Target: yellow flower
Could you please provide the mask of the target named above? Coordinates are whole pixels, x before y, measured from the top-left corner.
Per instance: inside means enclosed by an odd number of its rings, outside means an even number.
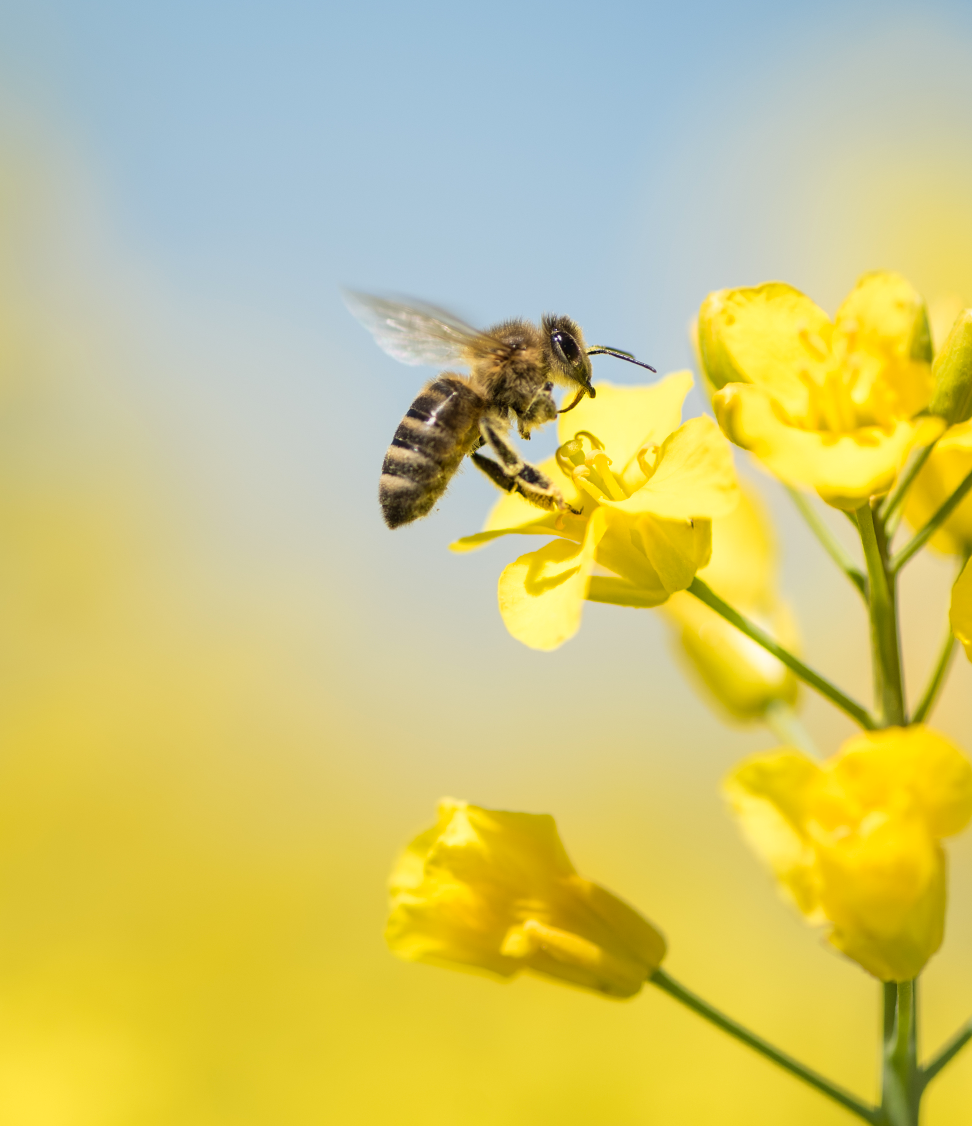
[[[706,375],[714,390],[713,407],[723,430],[732,441],[755,454],[775,475],[789,484],[813,487],[830,505],[854,510],[873,495],[888,491],[911,447],[932,441],[945,429],[943,419],[917,416],[927,407],[932,391],[928,321],[922,301],[903,278],[888,271],[864,275],[831,321],[821,309],[795,288],[779,283],[712,293],[699,310],[698,342]]]
[[[972,469],[972,420],[951,427],[937,443],[909,490],[905,503],[905,518],[916,531],[925,525]],[[972,548],[972,496],[967,496],[957,507],[931,538],[929,544],[940,552],[963,555]]]
[[[882,981],[905,981],[915,977],[942,942],[946,901],[946,859],[938,839],[961,832],[972,815],[972,765],[948,740],[922,726],[865,733],[846,742],[838,755],[821,766],[788,747],[748,759],[729,776],[724,788],[752,848],[768,863],[783,890],[811,923],[830,923],[829,942]]]
[[[692,595],[682,592],[673,594],[660,610],[676,627],[681,646],[704,685],[731,716],[744,721],[762,718],[769,706],[778,701],[793,705],[797,699],[798,681],[787,667]],[[775,551],[769,526],[755,490],[743,484],[740,502],[732,514],[712,520],[712,557],[708,565],[699,572],[699,577],[735,608],[754,621],[792,651],[796,648],[795,628],[787,607],[778,599],[775,589]]]
[[[542,512],[516,495],[505,496],[494,507],[482,532],[456,541],[452,550],[467,551],[502,535],[517,533],[557,537],[539,550],[522,556],[504,570],[499,581],[499,607],[509,632],[527,646],[552,651],[577,632],[585,599],[643,607],[661,605],[673,592],[685,589],[711,556],[711,519],[731,513],[739,497],[730,448],[709,417],[694,418],[680,426],[681,405],[693,382],[690,372],[679,372],[648,386],[624,388],[601,382],[596,400],[584,399],[573,412],[560,416],[558,454],[541,466],[580,515]]]
[[[390,878],[391,912],[385,935],[391,950],[403,959],[483,971],[507,980],[525,969],[614,997],[632,997],[659,966],[667,950],[663,937],[640,914],[600,886],[579,876],[568,858],[551,816],[490,810],[446,798],[440,802],[436,826],[417,837],[402,854]]]
[[[969,659],[972,660],[972,560],[964,568],[952,589],[950,612],[950,621],[953,634],[961,642]]]

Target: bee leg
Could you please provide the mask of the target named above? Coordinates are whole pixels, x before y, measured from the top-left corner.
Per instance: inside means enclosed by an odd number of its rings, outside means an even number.
[[[477,453],[471,453],[471,460],[499,487],[505,491],[518,493],[531,503],[548,510],[569,511],[580,514],[565,502],[562,495],[550,479],[535,467],[524,461],[502,432],[485,418],[481,423],[481,432],[498,459],[498,463]]]

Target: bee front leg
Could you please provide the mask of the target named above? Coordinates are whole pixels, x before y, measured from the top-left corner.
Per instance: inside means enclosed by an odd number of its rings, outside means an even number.
[[[496,455],[498,463],[475,452],[470,455],[473,463],[504,491],[518,493],[531,503],[543,509],[566,511],[579,515],[580,511],[568,505],[560,492],[549,478],[535,467],[525,461],[510,443],[505,433],[488,419],[481,421],[481,435]]]

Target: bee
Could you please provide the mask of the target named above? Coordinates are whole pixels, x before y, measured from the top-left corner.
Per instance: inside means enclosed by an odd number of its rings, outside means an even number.
[[[608,354],[656,371],[620,349],[586,345],[581,328],[567,316],[544,315],[539,326],[522,319],[511,319],[480,332],[445,310],[419,302],[405,303],[357,293],[345,293],[346,304],[384,351],[405,364],[444,367],[458,362],[469,369],[468,377],[445,369],[418,394],[399,425],[384,459],[379,484],[379,500],[385,523],[393,529],[425,516],[440,498],[466,456],[502,490],[517,493],[544,510],[573,511],[548,476],[522,458],[507,434],[514,420],[521,438],[530,439],[531,431],[575,407],[585,395],[595,398],[590,355]],[[559,411],[553,396],[554,384],[578,390],[571,405]],[[488,446],[493,459],[478,452]]]

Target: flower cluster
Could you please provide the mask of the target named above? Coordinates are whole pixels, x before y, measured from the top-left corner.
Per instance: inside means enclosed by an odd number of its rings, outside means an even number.
[[[666,944],[652,925],[606,890],[580,877],[569,862],[550,817],[487,810],[460,802],[442,802],[438,824],[412,842],[393,874],[388,943],[403,958],[476,968],[507,979],[524,969],[617,997],[631,997],[648,980],[869,1122],[914,1126],[924,1087],[972,1036],[972,1023],[923,1070],[916,1061],[913,981],[944,941],[948,868],[942,841],[962,831],[972,818],[972,764],[950,740],[924,725],[947,675],[954,638],[972,653],[972,310],[953,310],[936,354],[923,301],[902,276],[884,271],[863,276],[832,319],[803,294],[783,283],[719,291],[705,299],[697,320],[698,358],[715,417],[680,418],[693,376],[679,371],[642,388],[598,384],[597,397],[560,416],[557,454],[541,467],[570,505],[567,511],[542,512],[514,493],[499,499],[481,531],[451,545],[463,552],[510,534],[546,537],[547,543],[507,564],[499,579],[499,608],[510,635],[535,650],[553,650],[577,634],[585,601],[659,610],[671,627],[688,666],[710,699],[733,720],[764,721],[785,745],[741,762],[725,779],[725,797],[749,845],[771,870],[781,890],[810,924],[826,926],[829,944],[884,984],[886,1040],[882,1104],[873,1108],[791,1060],[677,984],[660,967]],[[801,660],[793,618],[777,587],[773,536],[753,485],[736,480],[731,443],[750,454],[787,488],[811,529],[866,602],[874,664],[875,703],[871,711]],[[912,706],[903,689],[897,586],[899,570],[925,545],[960,558],[963,568],[953,587],[948,640],[921,697]],[[836,705],[864,730],[823,762],[795,713],[800,680]],[[849,517],[861,540],[856,560],[812,494]],[[894,546],[902,517],[914,531],[907,544]]]

